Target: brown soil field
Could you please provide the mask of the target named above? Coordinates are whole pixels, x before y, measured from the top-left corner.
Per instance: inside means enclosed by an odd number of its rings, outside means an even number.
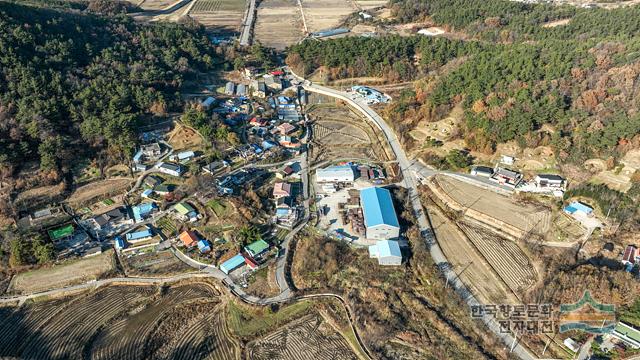
[[[160,10],[165,8],[177,2],[179,0],[143,0],[142,2],[138,1],[138,5],[141,9],[146,10]]]
[[[181,261],[169,251],[153,252],[130,257],[124,256],[120,259],[128,276],[169,276],[193,271],[193,269],[185,264]]]
[[[34,293],[67,286],[97,279],[102,275],[114,271],[115,263],[113,251],[107,251],[99,255],[87,258],[76,260],[72,260],[67,263],[46,268],[20,273],[13,277],[9,286],[8,292],[20,294],[23,293]]]
[[[519,203],[510,198],[447,176],[434,176],[433,181],[444,193],[448,197],[452,199],[464,209],[471,209],[488,217],[507,224],[523,232],[530,232],[541,234],[547,233],[550,229],[552,221],[552,215],[551,211],[543,207],[539,207],[529,204],[525,204]]]
[[[385,161],[390,159],[385,152],[385,148],[380,139],[378,132],[364,119],[352,111],[350,107],[336,105],[328,103],[315,105],[309,108],[308,115],[314,121],[312,125],[313,138],[311,156],[311,163],[327,160],[347,158],[360,159],[367,159]]]
[[[193,129],[189,127],[181,125],[177,125],[172,132],[169,133],[167,142],[173,147],[174,151],[187,150],[185,149],[193,150],[200,149],[204,142],[202,136]]]
[[[242,0],[197,0],[189,12],[189,16],[205,26],[210,30],[216,32],[222,32],[229,31],[236,32],[240,31],[246,5],[246,1]]]
[[[285,360],[331,360],[336,359],[355,360],[359,357],[354,353],[346,340],[330,325],[320,316],[316,314],[311,314],[294,321],[282,328],[250,344],[248,348],[249,359],[260,360],[280,359]]]
[[[43,206],[51,202],[55,199],[61,196],[64,190],[64,182],[59,184],[50,186],[44,186],[31,189],[19,193],[13,203],[19,208],[24,207],[30,209],[40,206]]]
[[[116,195],[122,193],[128,189],[132,182],[132,179],[109,179],[93,182],[76,189],[66,201],[74,208],[86,206],[90,204]]]
[[[429,206],[427,209],[439,245],[452,266],[456,273],[460,274],[460,278],[483,303],[499,304],[504,303],[513,303],[517,302],[517,298],[512,294],[499,277],[464,234],[454,223],[447,219],[443,213],[434,206]]]
[[[359,8],[364,9],[362,10],[367,10],[375,8],[382,7],[386,5],[388,1],[384,0],[355,0],[355,2]]]
[[[302,6],[309,33],[339,27],[346,17],[352,13],[358,11],[357,7],[351,1],[339,0],[302,0]]]
[[[225,305],[220,293],[211,283],[199,282],[178,284],[161,288],[150,286],[112,286],[65,299],[32,303],[19,308],[0,308],[0,356],[35,359],[48,358],[135,359],[237,359],[239,355],[238,344],[228,331],[222,310]]]
[[[283,50],[286,46],[297,43],[304,37],[302,20],[300,10],[295,0],[262,0],[257,9],[257,17],[254,32],[255,39],[265,46]]]

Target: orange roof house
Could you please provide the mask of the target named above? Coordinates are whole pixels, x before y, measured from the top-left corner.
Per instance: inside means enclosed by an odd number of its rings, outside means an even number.
[[[182,233],[181,233],[179,237],[182,242],[183,242],[185,246],[190,247],[194,246],[197,242],[198,238],[193,231],[186,231]]]

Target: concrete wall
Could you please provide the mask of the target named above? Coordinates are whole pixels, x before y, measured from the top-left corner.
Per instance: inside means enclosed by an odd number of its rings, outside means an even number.
[[[395,266],[401,265],[402,261],[402,257],[389,256],[388,257],[384,257],[378,258],[379,263],[380,265]]]

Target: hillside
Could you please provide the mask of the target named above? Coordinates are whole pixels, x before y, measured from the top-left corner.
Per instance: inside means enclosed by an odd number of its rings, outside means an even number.
[[[38,160],[42,174],[55,179],[70,174],[71,159],[85,158],[120,161],[130,156],[136,144],[136,130],[144,116],[163,115],[182,106],[175,95],[182,85],[198,71],[205,71],[213,67],[214,52],[202,29],[173,24],[139,24],[124,15],[102,16],[91,12],[92,6],[84,10],[77,3],[53,2],[54,8],[40,7],[0,1],[0,166],[3,180],[17,173],[23,165]],[[29,1],[25,3],[41,5],[39,1]]]

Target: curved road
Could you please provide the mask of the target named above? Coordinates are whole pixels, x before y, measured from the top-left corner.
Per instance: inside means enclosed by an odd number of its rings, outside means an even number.
[[[410,171],[412,165],[392,128],[373,110],[363,101],[351,99],[347,93],[330,88],[313,84],[305,79],[299,77],[289,70],[291,74],[303,82],[304,90],[336,98],[344,101],[359,111],[382,131],[393,151],[403,174],[403,183],[408,190],[414,213],[417,219],[417,223],[421,234],[428,246],[434,262],[439,265],[449,264],[436,240],[420,200],[413,171]],[[516,335],[501,333],[499,325],[494,317],[486,315],[482,318],[488,328],[498,337],[511,348],[511,352],[520,358],[526,360],[537,359],[525,347],[518,343]],[[470,307],[481,304],[462,282],[450,266],[439,266],[447,280]]]

